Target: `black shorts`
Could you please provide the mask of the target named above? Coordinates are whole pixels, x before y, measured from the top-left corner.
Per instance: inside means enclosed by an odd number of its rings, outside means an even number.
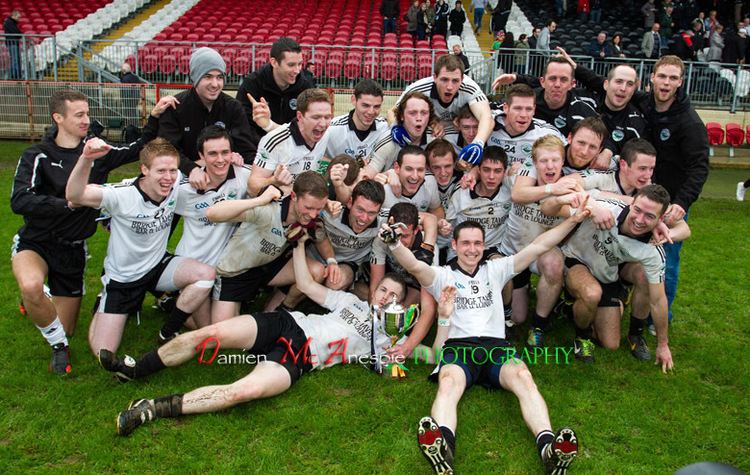
[[[308,338],[302,329],[288,312],[279,309],[279,311],[254,313],[252,317],[256,320],[258,331],[255,343],[247,352],[256,355],[265,355],[267,361],[273,361],[283,366],[289,373],[293,385],[304,373],[312,370],[310,347],[306,344]],[[294,355],[288,351],[290,346]]]
[[[602,292],[598,307],[603,308],[619,307],[624,304],[627,298],[627,290],[623,284],[619,280],[611,283],[602,283],[597,278],[597,281],[600,285]],[[567,269],[571,269],[574,265],[581,265],[585,266],[585,264],[575,258],[565,257],[564,264]]]
[[[217,276],[214,291],[214,300],[233,302],[241,302],[250,301],[254,299],[260,288],[266,286],[280,271],[291,259],[293,249],[289,248],[281,255],[272,261],[259,267],[249,269],[242,273],[231,277]]]
[[[81,297],[85,294],[84,276],[86,261],[86,246],[85,241],[72,242],[44,241],[32,241],[15,236],[12,251],[13,255],[26,250],[32,251],[39,255],[45,262],[48,268],[47,283],[51,295],[63,297]]]
[[[489,260],[493,258],[501,257],[505,257],[504,255],[497,246],[493,246],[488,248],[483,252],[483,260]]]
[[[475,337],[464,339],[450,339],[445,342],[439,356],[439,363],[437,367],[429,377],[430,381],[437,381],[440,370],[444,365],[453,364],[460,366],[466,375],[466,389],[477,383],[488,388],[501,388],[499,381],[500,371],[504,363],[512,361],[516,351],[507,340],[487,337]]]
[[[127,283],[123,283],[113,280],[107,280],[106,274],[102,278],[104,285],[98,311],[100,312],[114,314],[131,314],[140,311],[146,292],[151,291],[155,291],[161,275],[164,271],[170,262],[176,256],[166,253],[159,263],[141,278],[135,281]]]
[[[515,276],[513,278],[513,289],[520,289],[526,287],[530,285],[531,277],[531,273],[530,269],[526,268]]]

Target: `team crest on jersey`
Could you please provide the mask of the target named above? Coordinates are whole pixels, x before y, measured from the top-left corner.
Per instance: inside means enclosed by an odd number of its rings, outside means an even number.
[[[289,105],[290,109],[296,111],[297,109],[297,100],[296,98],[292,98],[291,100],[290,98]]]
[[[554,120],[554,124],[558,129],[566,126],[566,122],[565,118],[561,116],[557,116]]]
[[[613,130],[611,135],[613,140],[617,142],[621,141],[623,140],[625,135],[624,132],[618,129],[614,129],[616,130]]]
[[[524,144],[522,147],[522,149],[523,153],[527,155],[531,154],[532,148],[533,147],[529,144]]]
[[[665,128],[660,131],[660,138],[663,142],[664,141],[668,140],[671,136],[671,134],[668,128]]]
[[[233,190],[234,191],[230,191],[227,197],[230,200],[236,199],[237,197],[237,192]]]
[[[456,281],[455,286],[456,288],[461,289],[465,289],[465,288],[461,283],[457,282]]]
[[[218,121],[213,124],[221,128],[225,129],[227,128],[225,123],[221,121]]]
[[[175,204],[175,199],[171,199],[167,204],[167,207],[173,207]]]
[[[280,237],[282,236],[282,231],[275,227],[271,229],[272,234],[274,234]]]

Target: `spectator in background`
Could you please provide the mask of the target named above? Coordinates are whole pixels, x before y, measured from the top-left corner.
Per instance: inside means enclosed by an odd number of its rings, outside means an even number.
[[[715,30],[716,27],[719,23],[717,17],[717,11],[712,9],[709,13],[708,21],[708,25],[706,29],[708,31],[709,37],[712,35]]]
[[[462,52],[462,48],[461,44],[457,42],[452,47],[453,54],[460,58],[464,66],[464,74],[468,74],[470,68],[470,64],[467,56]]]
[[[672,47],[675,55],[684,61],[694,61],[696,58],[696,54],[694,46],[694,38],[695,36],[693,30],[683,30],[675,40]]]
[[[590,4],[589,0],[578,0],[577,9],[578,14],[581,21],[587,21],[590,11]]]
[[[20,37],[23,33],[20,28],[18,22],[21,18],[21,14],[19,10],[13,10],[10,16],[5,19],[3,26],[6,46],[10,57],[11,66],[10,73],[10,79],[16,80],[22,78],[21,58],[20,49]]]
[[[641,52],[646,59],[658,59],[661,55],[661,49],[664,44],[661,38],[660,31],[660,25],[658,22],[654,22],[650,31],[644,33],[641,45]]]
[[[405,16],[405,20],[407,21],[407,32],[411,34],[413,38],[417,38],[418,34],[418,18],[420,11],[420,5],[418,0],[415,0],[409,8]]]
[[[744,64],[747,47],[747,35],[744,29],[740,27],[737,32],[727,37],[723,51],[722,63],[735,64]]]
[[[557,25],[555,21],[551,19],[549,19],[546,24],[546,25],[541,31],[537,40],[537,49],[549,51],[550,49],[551,34],[556,30]]]
[[[705,37],[707,36],[707,29],[705,20],[705,16],[704,12],[699,12],[697,17],[690,22],[693,23],[699,22],[701,26],[700,30],[701,34]]]
[[[501,30],[496,34],[495,39],[491,47],[491,51],[499,51],[505,38],[505,32]]]
[[[655,5],[655,0],[648,0],[641,8],[641,12],[644,18],[644,28],[651,28],[655,21],[655,16],[657,9]]]
[[[498,0],[496,5],[493,9],[491,24],[491,31],[494,33],[505,30],[511,11],[512,5],[512,0]]]
[[[462,8],[462,5],[460,1],[456,1],[454,9],[449,13],[450,34],[455,35],[460,37],[462,36],[464,24],[466,20],[466,16],[465,12]]]
[[[587,53],[595,59],[600,61],[612,56],[609,43],[607,41],[607,37],[606,32],[600,31],[595,39],[594,38],[588,48]]]
[[[450,8],[445,0],[437,0],[435,7],[435,25],[433,30],[435,34],[440,35],[447,36],[448,26],[448,17],[450,12]]]
[[[484,0],[472,0],[472,4],[474,11],[474,31],[478,34],[481,29],[482,25],[482,21],[484,12],[485,2]]]
[[[622,58],[626,57],[624,50],[622,46],[622,36],[620,33],[616,33],[612,38],[610,45],[611,56],[614,57]]]
[[[539,36],[542,30],[538,27],[534,27],[532,31],[532,35],[528,38],[528,43],[529,49],[537,49],[538,41]]]
[[[713,35],[711,36],[709,50],[706,60],[709,62],[721,62],[724,46],[723,27],[722,25],[718,25],[715,30]]]
[[[138,105],[140,97],[140,90],[135,87],[124,87],[120,89],[121,102],[123,109],[123,116],[127,125],[140,126],[139,122]],[[122,64],[120,72],[120,82],[124,84],[139,84],[143,82],[139,77],[132,73],[131,66],[126,62]]]
[[[662,36],[667,42],[673,35],[674,22],[672,18],[673,7],[667,6],[661,13],[659,17],[659,22],[662,28],[661,31]]]
[[[602,0],[590,0],[590,21],[595,24],[599,24],[601,22],[602,10]]]
[[[702,28],[701,22],[692,22],[690,25],[690,29],[692,33],[692,38],[694,55],[693,56],[696,60],[703,61],[705,60],[705,54],[704,50],[707,46],[707,41],[705,37],[701,34]]]
[[[380,13],[383,17],[383,33],[396,33],[396,24],[399,17],[399,0],[383,0],[383,1],[380,7]]]
[[[514,72],[514,52],[510,51],[515,47],[515,41],[513,33],[509,31],[506,33],[504,38],[500,46],[500,64],[504,72]]]
[[[517,51],[515,53],[515,72],[519,74],[527,74],[526,70],[527,58],[527,51],[522,50],[529,50],[528,38],[526,34],[521,34],[516,42],[514,46]]]
[[[433,26],[435,14],[434,9],[432,9],[429,3],[429,0],[422,3],[417,16],[417,40],[423,40],[431,33]]]
[[[312,88],[317,88],[317,84],[315,79],[314,70],[313,70],[315,65],[314,61],[310,60],[305,65],[300,74],[302,78],[310,84]]]

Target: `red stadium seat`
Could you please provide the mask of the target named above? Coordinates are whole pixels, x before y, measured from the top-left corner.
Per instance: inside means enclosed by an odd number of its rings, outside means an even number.
[[[731,159],[734,155],[734,147],[738,147],[744,142],[745,138],[745,134],[742,129],[740,125],[735,123],[726,123],[726,140],[730,147],[729,156]]]
[[[233,61],[233,70],[234,74],[240,75],[242,76],[246,75],[249,71],[250,65],[250,58],[245,56],[236,56]]]
[[[397,59],[395,54],[391,53],[384,53],[382,57],[381,66],[381,79],[386,81],[390,81],[396,78],[397,70]]]
[[[149,55],[144,55],[143,59],[140,63],[140,68],[142,73],[149,74],[156,72],[159,62],[159,57],[155,54],[147,54]]]
[[[416,63],[412,54],[402,54],[400,62],[399,75],[400,79],[406,82],[413,82],[416,78]]]
[[[347,79],[352,80],[357,79],[361,73],[362,57],[362,53],[348,53],[346,61],[344,65],[344,75]]]
[[[720,145],[724,142],[724,131],[719,123],[715,122],[708,122],[706,125],[708,135],[709,145],[709,153],[711,157],[714,154],[713,147]]]

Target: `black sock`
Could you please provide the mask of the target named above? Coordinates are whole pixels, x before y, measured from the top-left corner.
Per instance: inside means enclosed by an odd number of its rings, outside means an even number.
[[[161,335],[164,337],[168,337],[178,332],[182,327],[191,314],[184,311],[175,306],[169,317],[168,321],[164,324],[161,330]]]
[[[635,317],[631,314],[630,320],[629,331],[629,336],[641,336],[645,327],[647,318],[641,319]]]
[[[533,319],[533,323],[534,327],[541,329],[543,331],[547,331],[550,326],[550,319],[547,317],[543,317],[538,314],[535,311]]]
[[[536,435],[536,443],[538,451],[541,457],[543,453],[544,448],[550,443],[554,440],[554,434],[549,430],[543,430]]]
[[[445,426],[441,426],[439,427],[448,447],[451,449],[451,453],[455,454],[455,436],[452,430]]]
[[[157,417],[176,417],[182,414],[182,402],[183,394],[177,394],[154,399],[155,415]]]
[[[589,341],[592,337],[592,334],[591,327],[590,327],[583,329],[579,328],[576,324],[575,328],[575,332],[576,338],[585,339],[589,339]]]
[[[141,377],[149,375],[159,371],[166,367],[158,354],[158,350],[152,350],[144,355],[137,361],[135,369],[135,377]]]
[[[512,321],[512,305],[510,304],[506,304],[508,305],[504,305],[504,319],[505,317],[506,326],[513,326]],[[509,325],[508,322],[512,322]]]
[[[743,187],[747,189],[748,188],[750,188],[750,179],[749,179],[744,182]]]

